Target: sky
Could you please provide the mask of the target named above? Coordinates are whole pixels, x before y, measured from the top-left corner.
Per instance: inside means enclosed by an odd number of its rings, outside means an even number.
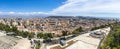
[[[0,0],[0,15],[5,14],[43,14],[52,15],[50,14],[55,15],[65,15],[80,16],[94,16],[98,17],[96,16],[105,17],[116,17],[116,18],[120,16],[120,0]]]

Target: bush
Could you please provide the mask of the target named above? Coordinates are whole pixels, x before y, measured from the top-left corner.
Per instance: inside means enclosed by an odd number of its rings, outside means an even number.
[[[71,33],[75,34],[79,34],[80,32],[84,32],[83,31],[82,27],[80,27],[78,28]]]
[[[101,49],[107,49],[105,48],[114,49],[119,49],[120,47],[120,25],[119,27],[120,22],[119,24],[112,25],[114,26],[113,29],[112,31],[111,29],[111,33],[109,33],[105,40],[104,42],[103,40],[103,46],[102,44]]]
[[[41,34],[43,33],[39,33],[38,32],[37,37],[46,39],[50,38],[54,38],[53,37],[51,33]]]

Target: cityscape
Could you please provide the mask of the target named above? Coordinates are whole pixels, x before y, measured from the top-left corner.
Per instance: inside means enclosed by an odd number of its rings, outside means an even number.
[[[118,0],[112,1],[114,0],[90,0],[92,1],[86,0],[45,0],[0,0],[0,49],[120,49],[120,22],[119,7],[120,1]]]

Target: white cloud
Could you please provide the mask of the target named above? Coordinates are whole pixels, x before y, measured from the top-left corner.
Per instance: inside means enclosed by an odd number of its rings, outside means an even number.
[[[7,12],[10,14],[15,14],[15,12]]]
[[[29,15],[40,14],[47,14],[49,13],[41,12],[0,12],[0,14],[16,14],[25,15]]]
[[[64,5],[59,6],[59,7],[54,9],[51,11],[47,13],[48,12],[0,12],[0,16],[2,14],[8,14],[15,15],[13,14],[24,15],[34,15],[38,14],[38,15],[42,14],[47,15],[81,15],[96,16],[120,16],[120,5],[119,7],[120,3],[120,0],[65,0],[67,1],[62,4]]]
[[[60,6],[52,11],[50,12],[59,14],[64,15],[96,15],[94,16],[98,15],[96,16],[101,15],[99,16],[103,15],[108,16],[112,14],[120,14],[120,5],[119,7],[120,3],[120,0],[66,0],[68,1],[64,2],[64,5]]]

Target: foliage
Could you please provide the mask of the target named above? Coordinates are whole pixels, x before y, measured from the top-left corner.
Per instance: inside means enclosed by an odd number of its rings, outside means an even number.
[[[103,41],[103,45],[99,48],[102,49],[119,49],[120,47],[120,25],[119,27],[120,23],[117,24],[114,24],[112,28],[113,28],[109,34],[105,39],[105,41]]]
[[[100,25],[102,26],[94,27],[90,30],[92,31],[98,29],[107,27],[109,25]]]
[[[36,45],[35,49],[40,49],[40,45]]]
[[[47,33],[43,34],[44,33],[39,33],[38,32],[37,37],[46,39],[50,38],[54,38],[53,37],[51,33]]]
[[[8,25],[7,25],[0,23],[0,30],[3,30],[7,32],[8,33],[9,32],[13,32],[18,36],[26,37],[33,38],[34,36],[34,35],[30,33],[17,30],[17,27],[15,26],[11,26],[11,27]]]
[[[38,33],[37,36],[37,37],[42,38],[44,35],[42,33]]]
[[[79,32],[83,32],[83,31],[82,27],[81,27],[77,28],[77,29],[73,31],[73,34],[78,34]]]
[[[67,36],[68,31],[62,31],[62,35],[65,36]]]

